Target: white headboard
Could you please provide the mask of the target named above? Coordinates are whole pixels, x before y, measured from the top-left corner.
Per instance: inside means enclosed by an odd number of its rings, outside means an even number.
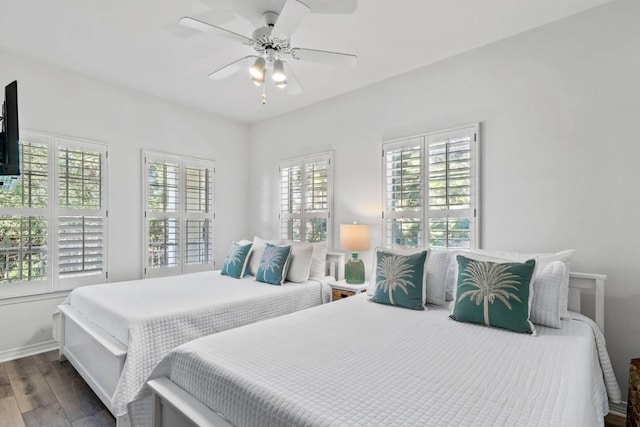
[[[595,322],[603,334],[604,332],[604,288],[606,275],[585,273],[571,272],[570,274],[568,307],[570,311],[581,312],[581,295],[584,290],[589,290],[589,295],[594,293],[590,291],[595,291]]]
[[[326,260],[326,276],[333,276],[336,280],[340,280],[344,279],[345,261],[345,253],[335,252],[328,252]]]

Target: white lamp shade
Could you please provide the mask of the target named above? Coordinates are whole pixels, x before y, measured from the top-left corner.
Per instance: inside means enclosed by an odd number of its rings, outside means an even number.
[[[275,82],[282,82],[286,81],[286,75],[284,71],[284,62],[278,59],[274,61],[273,65],[273,69],[272,78]]]
[[[340,224],[340,245],[341,249],[354,252],[358,252],[368,250],[370,247],[370,226],[365,224],[352,224]]]
[[[253,66],[249,69],[250,73],[254,79],[261,80],[265,79],[264,78],[264,74],[266,63],[265,59],[262,57],[258,57],[255,62]]]

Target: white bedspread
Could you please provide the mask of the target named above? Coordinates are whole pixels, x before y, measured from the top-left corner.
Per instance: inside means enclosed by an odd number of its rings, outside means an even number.
[[[257,282],[251,277],[240,280],[220,275],[218,270],[156,279],[150,279],[82,287],[73,291],[63,303],[69,305],[128,347],[127,358],[112,401],[112,412],[119,416],[126,412],[126,405],[142,386],[156,364],[172,349],[196,338],[315,306],[328,301],[329,289],[320,279],[301,283],[288,283],[278,286]],[[54,317],[54,337],[59,341],[60,319],[58,313]]]
[[[539,327],[536,337],[450,320],[446,310],[414,311],[372,303],[364,296],[356,296],[337,302],[197,340],[175,349],[156,367],[150,379],[166,376],[235,426],[374,426],[413,425],[492,426],[496,425],[577,426],[600,426],[608,410],[607,395],[600,363],[608,364],[608,358],[599,359],[594,332],[595,325],[581,317],[563,322],[562,329]],[[129,407],[134,426],[149,426],[149,390],[143,390]],[[607,377],[607,385],[613,394],[620,391],[614,377]]]

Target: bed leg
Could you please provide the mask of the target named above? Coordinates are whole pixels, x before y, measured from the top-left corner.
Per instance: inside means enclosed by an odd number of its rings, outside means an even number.
[[[162,403],[161,399],[158,395],[154,393],[153,396],[152,422],[152,427],[162,427]]]
[[[131,423],[128,414],[127,414],[116,417],[116,427],[131,427]]]

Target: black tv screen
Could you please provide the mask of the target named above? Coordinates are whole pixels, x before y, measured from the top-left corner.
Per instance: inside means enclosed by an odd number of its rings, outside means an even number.
[[[19,146],[18,102],[17,89],[17,80],[6,86],[5,91],[5,102],[3,103],[2,120],[2,132],[0,140],[0,176],[20,176]]]

